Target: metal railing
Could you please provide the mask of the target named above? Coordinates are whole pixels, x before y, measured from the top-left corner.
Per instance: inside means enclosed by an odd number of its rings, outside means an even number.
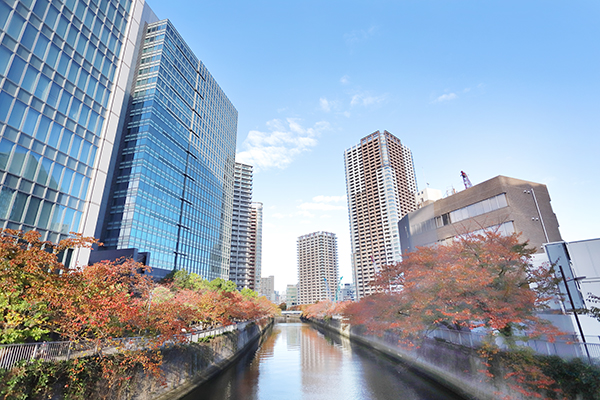
[[[46,342],[19,344],[10,344],[0,345],[0,369],[9,369],[13,367],[19,362],[25,360],[33,361],[35,360],[52,361],[52,362],[69,360],[101,353],[106,355],[131,350],[142,350],[148,348],[157,338],[139,337],[127,337],[111,339],[101,343],[88,341],[82,342],[67,341],[55,342]],[[244,329],[246,325],[255,321],[247,321],[200,331],[196,330],[191,332],[182,334],[179,342],[171,341],[162,344],[162,347],[177,343],[195,343],[207,337],[220,335],[240,329]]]
[[[600,364],[600,343],[585,343],[577,341],[556,341],[552,342],[545,340],[532,339],[525,341],[517,341],[516,344],[523,347],[528,347],[538,354],[547,355],[555,355],[565,359],[580,358],[594,364]],[[456,331],[445,329],[438,329],[429,333],[427,337],[440,339],[467,347],[475,348],[480,346],[489,339],[488,335],[482,333],[463,331]],[[496,337],[496,344],[502,349],[509,349],[508,344],[503,341],[500,337]]]

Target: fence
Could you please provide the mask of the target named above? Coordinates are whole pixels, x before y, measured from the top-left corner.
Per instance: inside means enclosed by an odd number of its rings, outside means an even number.
[[[547,355],[555,355],[565,359],[580,358],[594,364],[600,364],[600,343],[584,343],[576,341],[556,341],[552,342],[544,340],[532,340],[525,341],[517,341],[518,345],[530,348],[538,354]],[[485,341],[490,337],[481,333],[462,331],[455,331],[444,329],[438,329],[429,333],[428,337],[442,339],[449,342],[473,348],[480,346]],[[500,348],[507,349],[508,345],[501,340],[501,338],[497,338],[496,343]]]
[[[0,369],[9,369],[15,366],[19,361],[27,360],[61,361],[98,354],[114,354],[126,350],[142,350],[148,347],[156,339],[143,337],[114,338],[103,343],[93,342],[75,342],[71,341],[0,345]],[[181,342],[186,343],[197,342],[201,339],[245,328],[249,321],[234,324],[201,331],[194,331],[181,335]],[[162,346],[176,343],[172,341],[164,344]]]

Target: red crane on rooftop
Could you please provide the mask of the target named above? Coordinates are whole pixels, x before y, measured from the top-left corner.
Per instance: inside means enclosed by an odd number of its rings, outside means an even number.
[[[462,177],[465,188],[466,189],[467,189],[473,186],[467,174],[463,171],[461,171],[461,177]]]

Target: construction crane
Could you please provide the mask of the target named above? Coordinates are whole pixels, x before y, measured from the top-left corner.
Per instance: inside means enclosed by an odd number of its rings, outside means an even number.
[[[336,289],[334,302],[336,302],[336,303],[340,300],[338,296],[341,295],[341,282],[343,278],[343,276],[341,276],[338,281]]]
[[[466,189],[467,189],[473,186],[467,174],[463,171],[461,171],[461,177],[462,177],[465,188]]]
[[[331,291],[331,289],[329,283],[326,278],[324,278],[324,282],[325,282],[328,299],[333,301],[336,302],[339,300],[338,297],[338,293],[342,292],[341,291],[341,282],[343,278],[343,276],[338,279],[335,289],[335,293],[333,297]]]
[[[329,284],[326,278],[324,278],[324,281],[326,286],[327,296],[328,300],[332,300],[332,296]]]

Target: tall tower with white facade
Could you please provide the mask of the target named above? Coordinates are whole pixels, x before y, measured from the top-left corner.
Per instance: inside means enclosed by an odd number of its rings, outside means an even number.
[[[263,203],[258,202],[251,203],[250,215],[249,242],[248,265],[249,263],[249,288],[256,291],[260,288],[262,267],[262,236],[263,214]]]
[[[335,234],[327,232],[320,231],[298,237],[297,243],[298,273],[299,280],[298,287],[298,304],[311,304],[325,299],[334,300],[338,277],[338,269],[337,238]]]
[[[359,144],[345,151],[344,155],[351,240],[353,279],[356,286],[357,300],[373,292],[370,283],[381,266],[401,260],[401,249],[398,222],[404,215],[416,209],[415,194],[417,190],[412,154],[409,148],[402,144],[400,140],[387,131],[381,132],[377,131],[363,138]]]
[[[231,256],[230,260],[229,279],[236,283],[238,290],[245,288],[254,288],[254,275],[250,270],[250,225],[252,193],[252,166],[236,162],[235,166],[232,229]]]

